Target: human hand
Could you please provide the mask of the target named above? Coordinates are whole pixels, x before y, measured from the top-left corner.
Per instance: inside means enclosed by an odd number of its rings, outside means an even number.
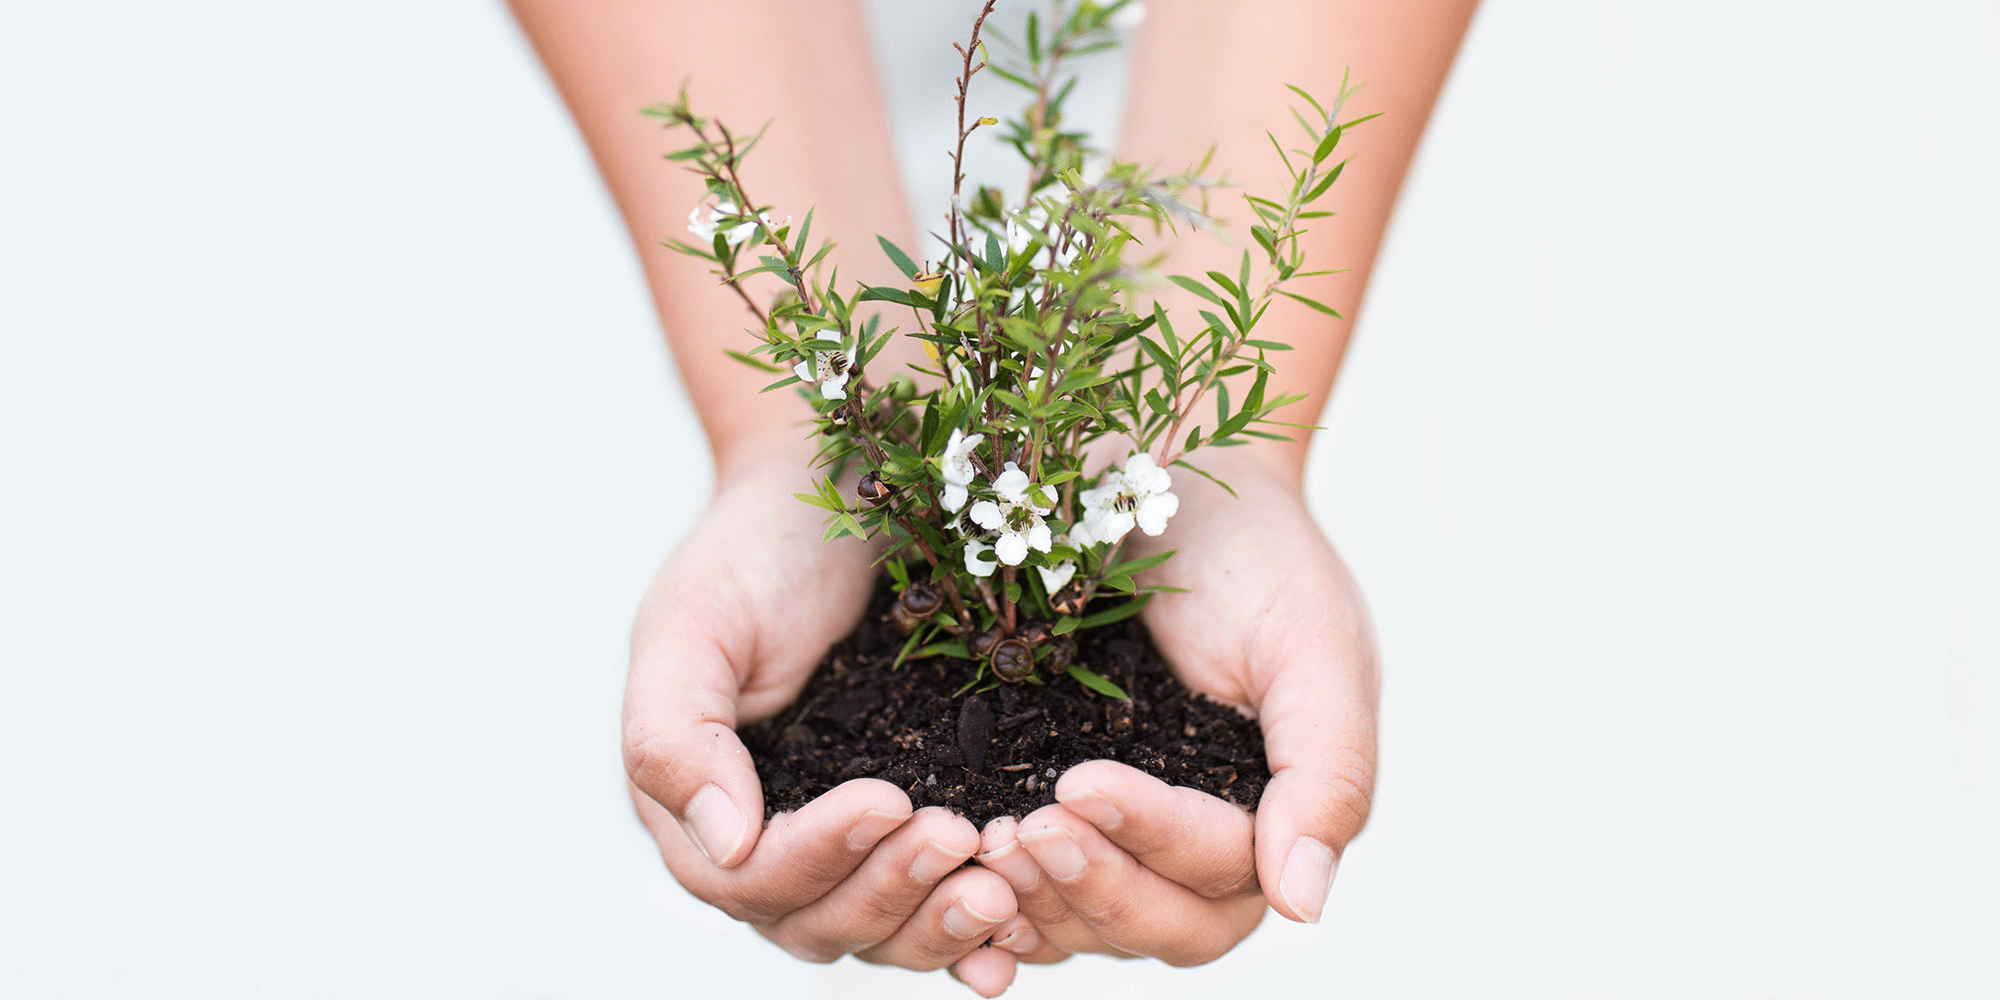
[[[979,862],[1006,877],[1019,899],[1020,923],[1031,923],[1040,939],[1022,961],[1057,961],[1077,951],[1153,956],[1176,965],[1201,964],[1227,952],[1260,923],[1266,904],[1288,918],[1308,923],[1319,920],[1340,853],[1365,822],[1373,781],[1378,673],[1372,633],[1355,584],[1305,508],[1298,481],[1243,449],[1204,454],[1203,465],[1237,489],[1240,500],[1184,471],[1175,478],[1181,506],[1163,537],[1131,536],[1134,554],[1175,547],[1177,554],[1147,580],[1188,590],[1155,598],[1144,615],[1157,645],[1189,688],[1255,711],[1261,725],[1273,777],[1254,816],[1213,796],[1168,785],[1121,764],[1094,760],[1071,769],[1056,784],[1057,802],[1020,820],[998,819],[984,830]]]
[[[827,648],[854,626],[865,606],[873,576],[870,547],[851,539],[822,544],[822,515],[790,495],[809,488],[804,475],[812,455],[787,439],[745,452],[756,457],[725,466],[709,509],[657,574],[636,617],[624,713],[624,750],[635,805],[671,872],[693,895],[742,920],[798,958],[824,962],[852,953],[866,961],[932,970],[959,962],[1017,913],[1013,893],[999,876],[984,869],[959,867],[978,848],[979,834],[966,820],[940,808],[915,811],[901,789],[876,779],[853,780],[763,827],[761,786],[735,728],[774,714],[792,701]],[[973,958],[967,967],[979,981],[985,959]]]

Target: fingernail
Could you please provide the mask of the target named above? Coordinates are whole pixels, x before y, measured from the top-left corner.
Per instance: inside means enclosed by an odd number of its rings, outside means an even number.
[[[1001,875],[1017,893],[1029,890],[1039,884],[1041,869],[1016,840],[990,852],[979,856],[980,864]]]
[[[919,851],[908,873],[912,879],[926,885],[935,883],[962,864],[964,857],[941,848],[933,842],[926,842]]]
[[[1072,881],[1084,874],[1085,858],[1074,836],[1063,827],[1055,826],[1035,830],[1019,835],[1018,840],[1028,848],[1035,861],[1054,878],[1064,882]]]
[[[724,791],[714,783],[702,787],[689,802],[684,812],[683,827],[693,843],[712,864],[730,857],[741,843],[744,834],[742,813]]]
[[[1090,822],[1101,830],[1109,831],[1115,829],[1122,821],[1122,814],[1109,799],[1098,793],[1092,792],[1076,796],[1069,800],[1061,801],[1064,806]]]
[[[970,938],[987,931],[999,922],[999,918],[991,918],[978,913],[965,899],[959,899],[943,915],[942,922],[947,932],[960,939]]]
[[[853,825],[846,839],[850,848],[857,851],[869,849],[897,828],[907,819],[906,815],[870,810]]]
[[[1335,874],[1336,860],[1333,850],[1314,838],[1301,836],[1295,843],[1288,856],[1279,884],[1280,894],[1289,906],[1309,923],[1318,924]]]
[[[1022,926],[1008,933],[1005,937],[997,939],[993,942],[994,946],[1018,955],[1023,955],[1034,951],[1039,946],[1039,934],[1032,926]]]

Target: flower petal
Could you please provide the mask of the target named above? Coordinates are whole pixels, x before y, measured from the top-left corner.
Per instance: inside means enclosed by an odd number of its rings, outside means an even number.
[[[967,571],[977,577],[990,577],[997,567],[997,563],[984,557],[993,548],[985,543],[975,540],[968,543],[963,555]]]
[[[1052,547],[1052,533],[1046,524],[1037,518],[1025,533],[1025,538],[1028,545],[1037,551],[1048,553]]]
[[[844,386],[851,376],[848,372],[828,378],[823,384],[821,389],[825,398],[831,400],[843,400],[847,398]]]
[[[1105,516],[1098,530],[1106,541],[1116,543],[1132,530],[1136,522],[1135,516],[1131,512],[1115,511]]]
[[[968,492],[964,484],[955,483],[948,480],[940,501],[946,511],[955,513],[963,507],[968,498]]]
[[[1073,561],[1065,561],[1053,566],[1039,566],[1035,567],[1047,592],[1053,594],[1065,586],[1075,574],[1076,566]]]
[[[1022,503],[1025,499],[1029,480],[1027,475],[1012,461],[1005,463],[1005,471],[993,481],[995,490],[1005,499],[1014,504]]]
[[[1018,566],[1026,559],[1030,546],[1019,532],[1010,532],[1001,533],[994,546],[994,552],[1000,561],[1009,566]]]
[[[989,530],[997,530],[1003,525],[1004,519],[1001,510],[997,504],[990,500],[982,500],[973,504],[968,514],[969,518],[978,525]]]

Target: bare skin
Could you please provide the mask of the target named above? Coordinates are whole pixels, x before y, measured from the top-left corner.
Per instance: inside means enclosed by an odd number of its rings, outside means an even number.
[[[515,12],[568,102],[626,219],[717,465],[715,501],[657,574],[636,620],[623,728],[635,804],[674,876],[695,895],[752,925],[795,956],[821,962],[852,953],[865,960],[952,972],[982,996],[1006,990],[1020,961],[1053,962],[1080,951],[1153,956],[1178,965],[1206,962],[1230,950],[1272,909],[1290,920],[1317,921],[1340,854],[1365,821],[1373,778],[1377,661],[1359,593],[1301,499],[1305,441],[1203,453],[1201,462],[1236,486],[1240,500],[1179,473],[1180,512],[1160,539],[1134,537],[1127,550],[1179,549],[1156,579],[1191,591],[1155,601],[1146,620],[1175,670],[1190,686],[1259,713],[1275,776],[1257,814],[1104,761],[1078,766],[1057,784],[1058,805],[978,830],[947,812],[912,809],[901,791],[881,781],[854,781],[763,827],[761,790],[735,727],[769,716],[795,696],[821,653],[857,621],[870,586],[869,549],[852,541],[820,545],[821,514],[790,497],[808,486],[803,403],[756,391],[768,378],[723,356],[746,343],[744,308],[695,262],[655,246],[682,231],[702,189],[659,158],[669,144],[636,109],[670,95],[690,76],[703,112],[751,126],[778,119],[745,175],[753,196],[786,212],[816,206],[815,229],[847,247],[871,247],[875,233],[914,246],[890,146],[857,3],[512,1]],[[1278,190],[1284,177],[1262,131],[1286,129],[1284,82],[1330,96],[1345,64],[1368,86],[1349,111],[1386,113],[1343,144],[1355,159],[1331,197],[1341,217],[1319,223],[1308,247],[1315,266],[1353,268],[1303,290],[1349,316],[1339,322],[1287,303],[1272,307],[1267,336],[1293,343],[1271,392],[1307,392],[1285,419],[1314,420],[1331,388],[1389,212],[1476,0],[1268,0],[1239,25],[1237,5],[1154,0],[1138,42],[1123,156],[1177,170],[1217,142],[1217,165],[1252,191]],[[1247,235],[1225,247],[1183,246],[1170,267],[1197,271],[1233,262]],[[845,255],[842,277],[894,281],[878,254]],[[886,376],[912,357],[914,344],[897,344],[875,367]]]

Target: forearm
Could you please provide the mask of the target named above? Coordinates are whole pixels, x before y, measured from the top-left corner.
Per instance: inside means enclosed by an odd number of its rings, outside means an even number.
[[[1233,274],[1245,246],[1262,261],[1248,230],[1255,218],[1239,193],[1281,198],[1291,181],[1265,133],[1274,133],[1289,148],[1306,141],[1283,104],[1304,104],[1284,88],[1295,84],[1326,103],[1339,93],[1344,71],[1365,87],[1348,106],[1342,119],[1381,112],[1342,141],[1337,157],[1353,159],[1319,206],[1338,215],[1308,223],[1306,270],[1348,269],[1340,274],[1298,280],[1286,288],[1332,306],[1343,318],[1333,319],[1281,296],[1271,307],[1256,337],[1288,342],[1295,350],[1272,357],[1278,368],[1266,392],[1272,397],[1302,392],[1306,399],[1276,412],[1273,418],[1307,425],[1317,422],[1340,366],[1393,205],[1477,0],[1270,0],[1225,4],[1192,0],[1153,0],[1136,46],[1129,107],[1120,156],[1172,170],[1197,162],[1212,144],[1217,151],[1211,168],[1241,185],[1213,193],[1211,209],[1226,221],[1227,243],[1200,234],[1175,246],[1168,270],[1197,275],[1213,268]],[[1251,450],[1295,481],[1302,472],[1309,437],[1301,431],[1291,443],[1261,442]],[[1175,307],[1192,309],[1192,298]]]
[[[739,298],[718,287],[709,265],[659,246],[661,239],[687,238],[688,212],[705,198],[701,179],[662,158],[677,142],[638,109],[673,96],[685,80],[697,111],[747,134],[776,121],[742,171],[749,195],[797,223],[814,208],[813,234],[840,243],[841,278],[879,284],[901,279],[875,248],[876,233],[915,247],[873,69],[865,25],[856,0],[687,2],[511,0],[512,8],[568,104],[630,231],[673,352],[723,478],[730,477],[750,453],[803,437],[810,409],[789,393],[757,394],[774,376],[730,359],[723,352],[754,347],[758,321]],[[763,303],[781,286],[768,274],[744,282],[751,297]],[[899,369],[902,358],[891,351],[876,363],[885,375]]]

